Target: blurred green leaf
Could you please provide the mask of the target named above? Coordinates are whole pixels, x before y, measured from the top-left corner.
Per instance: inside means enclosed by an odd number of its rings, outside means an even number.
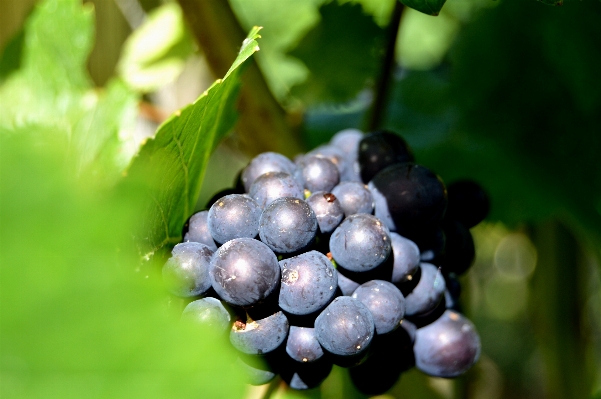
[[[563,5],[563,0],[536,0],[544,4],[555,6],[559,6]]]
[[[292,94],[300,97],[308,103],[338,102],[347,101],[355,97],[378,72],[378,65],[384,50],[384,34],[385,30],[376,24],[371,16],[365,14],[360,4],[347,3],[340,5],[333,2],[323,5],[319,10],[322,21],[307,33],[296,47],[289,54],[300,59],[309,69],[310,75],[306,81],[292,89]]]
[[[437,16],[442,8],[446,1],[447,0],[399,0],[405,5],[416,10],[429,15]]]
[[[243,62],[258,50],[259,27],[254,27],[241,47],[238,57],[223,79],[218,80],[192,104],[177,112],[160,127],[154,139],[148,140],[134,160],[128,172],[129,181],[146,185],[148,189],[148,205],[142,216],[140,235],[143,256],[149,257],[165,246],[175,244],[181,240],[181,232],[184,222],[193,212],[200,190],[209,156],[219,141],[234,126],[236,119],[235,102],[240,84],[239,76]]]
[[[42,142],[61,142],[68,150],[64,159],[79,176],[90,174],[101,175],[105,182],[112,183],[118,178],[137,150],[138,143],[132,133],[138,96],[116,80],[110,83],[105,90],[94,90],[86,70],[86,61],[92,46],[94,23],[93,9],[88,5],[82,6],[78,0],[48,0],[38,4],[25,25],[21,64],[19,69],[10,74],[0,89],[0,123],[9,134],[24,134],[35,137]],[[94,163],[98,159],[103,162]]]
[[[0,396],[5,399],[22,398],[170,398],[177,397],[240,398],[246,390],[236,369],[231,367],[236,357],[223,338],[206,329],[199,330],[178,323],[182,305],[176,301],[168,301],[156,272],[146,276],[141,273],[131,237],[136,222],[135,215],[142,198],[136,190],[118,193],[105,191],[96,179],[74,180],[64,166],[65,147],[55,144],[40,146],[28,136],[2,135],[0,139],[2,154],[0,158],[0,269],[2,314],[0,321],[2,344],[0,348]]]
[[[177,3],[168,3],[152,11],[146,20],[128,39],[124,45],[122,55],[117,66],[118,73],[129,86],[137,90],[148,92],[156,89],[174,80],[182,72],[186,60],[193,52],[193,42],[185,26],[181,9]]]

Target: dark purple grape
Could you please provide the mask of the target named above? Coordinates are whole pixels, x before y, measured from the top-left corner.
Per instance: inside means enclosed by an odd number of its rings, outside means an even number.
[[[281,172],[270,172],[259,176],[251,186],[248,194],[256,201],[262,209],[265,209],[270,203],[279,198],[286,197],[291,197],[299,199],[304,199],[304,190],[300,184],[292,175]]]
[[[315,237],[317,231],[318,225],[316,217],[313,211],[306,201],[297,198],[287,197],[274,200],[270,205],[268,205],[265,209],[260,218],[259,234],[261,241],[274,251],[281,254],[288,254],[296,252],[306,247]]]
[[[358,159],[362,181],[366,183],[370,181],[382,170],[391,165],[399,163],[414,162],[414,157],[404,139],[398,135],[388,131],[383,130],[366,134],[359,143]]]
[[[389,232],[385,225],[378,219],[372,215],[362,214],[355,214],[345,219],[333,233],[330,239],[330,249],[332,256],[337,264],[348,270],[355,272],[364,272],[374,269],[385,262],[388,258],[391,252],[391,245]]]
[[[279,286],[280,274],[280,269],[277,258],[273,252],[262,242],[248,238],[237,238],[226,243],[218,249],[211,260],[211,279],[213,288],[222,299],[235,306],[250,306],[260,303]]]
[[[430,376],[449,378],[456,377],[464,373],[475,364],[479,357],[481,349],[480,338],[473,324],[461,314],[448,309],[439,319],[417,330],[414,345],[414,353],[417,368]]]
[[[321,360],[310,363],[300,363],[290,360],[283,363],[280,371],[282,379],[287,383],[290,388],[297,390],[305,390],[318,387],[327,377],[330,373],[332,369],[332,362],[323,358]]]
[[[427,313],[436,308],[442,299],[446,288],[444,277],[440,271],[436,266],[426,263],[421,263],[421,276],[419,281],[415,287],[405,298],[405,314],[408,316],[417,316]]]
[[[172,251],[172,256],[164,265],[162,271],[163,280],[167,289],[171,294],[182,297],[191,297],[205,294],[211,286],[210,271],[210,263],[214,252],[207,245],[195,242],[184,242],[176,245]]]
[[[415,242],[420,250],[420,259],[425,262],[437,264],[439,263],[444,253],[446,239],[444,231],[440,226],[437,225],[423,230],[415,231],[411,232],[408,238]]]
[[[467,228],[473,227],[482,221],[488,214],[490,207],[490,202],[489,197],[485,190],[476,182],[469,180],[460,180],[452,183],[447,187],[448,193],[448,205],[446,213],[446,219],[455,220],[461,223]]]
[[[294,360],[301,363],[312,363],[322,358],[324,354],[323,350],[316,337],[315,328],[305,327],[290,326],[290,328],[286,344],[286,353]]]
[[[344,218],[344,212],[340,203],[334,194],[321,191],[312,193],[310,197],[306,201],[315,214],[320,232],[324,234],[328,234],[334,231],[335,228],[341,223]]]
[[[230,331],[230,341],[234,348],[246,354],[263,355],[274,351],[284,343],[287,337],[289,329],[289,324],[285,315],[281,311],[259,320],[237,320],[234,324]]]
[[[374,336],[375,327],[372,315],[368,308],[358,300],[347,296],[342,296],[335,299],[315,320],[315,330],[317,338],[322,347],[332,354],[339,356],[357,356],[367,350]]]
[[[242,173],[241,178],[243,184],[246,192],[249,192],[251,186],[258,177],[269,172],[283,172],[294,176],[296,169],[296,165],[288,158],[281,154],[273,152],[266,152],[258,155],[254,158],[251,161],[244,169]]]
[[[352,297],[360,301],[369,309],[372,314],[377,334],[386,334],[398,328],[399,324],[405,313],[405,299],[399,289],[390,282],[381,280],[372,280],[361,285],[353,292]]]
[[[374,209],[374,200],[372,194],[368,188],[362,183],[351,181],[345,181],[347,182],[342,182],[332,189],[332,193],[337,197],[344,211],[346,218],[354,214],[372,214]]]
[[[217,250],[217,246],[210,233],[208,227],[208,211],[201,211],[192,215],[187,222],[185,227],[186,231],[184,234],[183,242],[198,242],[207,245],[211,250],[215,251]]]
[[[392,232],[390,234],[391,243],[394,259],[391,281],[392,283],[397,284],[403,283],[413,278],[419,268],[420,260],[420,254],[418,246],[412,241],[396,233]]]
[[[208,228],[213,238],[217,243],[222,244],[235,238],[254,238],[258,235],[259,229],[259,221],[262,211],[257,202],[253,199],[245,195],[237,194],[232,194],[221,198],[214,203],[211,207],[208,214]]]
[[[220,300],[211,297],[207,297],[190,302],[185,308],[182,314],[182,320],[188,322],[196,323],[196,324],[208,326],[213,329],[224,333],[229,330],[232,324],[232,318],[229,311]]]
[[[396,231],[401,235],[411,237],[410,232],[427,229],[440,221],[444,214],[447,203],[447,192],[442,180],[430,170],[420,165],[412,164],[396,164],[386,168],[376,175],[369,184],[375,203],[375,215],[385,223],[391,231]]]
[[[282,310],[293,315],[308,315],[322,310],[335,297],[337,286],[337,273],[332,264],[326,256],[316,251],[310,251],[294,257],[279,261],[281,269],[281,286],[279,294],[279,305]]]
[[[340,174],[337,167],[329,159],[316,156],[305,156],[300,160],[295,176],[305,189],[309,190],[310,192],[323,191],[330,191],[340,182]]]
[[[444,255],[442,257],[441,264],[442,270],[446,273],[452,272],[460,275],[467,271],[472,264],[475,258],[475,248],[473,239],[469,229],[459,222],[452,220],[446,220],[442,226],[446,238]]]

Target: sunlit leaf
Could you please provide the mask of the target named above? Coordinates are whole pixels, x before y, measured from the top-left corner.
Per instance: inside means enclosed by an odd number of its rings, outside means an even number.
[[[8,134],[35,136],[41,142],[60,142],[70,150],[65,153],[65,160],[75,174],[81,176],[90,174],[101,175],[105,182],[111,183],[120,177],[123,170],[137,150],[137,143],[132,134],[138,96],[117,80],[111,81],[105,90],[98,90],[93,87],[87,72],[86,62],[92,46],[94,23],[93,8],[76,0],[47,0],[37,6],[25,25],[20,69],[13,70],[0,88],[0,123]]]
[[[128,39],[124,45],[122,54],[117,69],[124,81],[133,88],[143,91],[152,91],[174,80],[183,70],[187,57],[192,54],[193,48],[192,40],[185,27],[181,8],[175,3],[168,3],[153,11],[148,17],[144,24],[137,29]]]
[[[239,55],[223,80],[218,80],[192,104],[177,112],[160,127],[155,137],[145,144],[129,169],[128,176],[130,181],[145,184],[148,188],[148,207],[143,215],[142,227],[140,231],[140,238],[143,243],[143,254],[149,256],[169,244],[173,245],[181,239],[181,229],[186,219],[192,214],[201,186],[208,159],[216,144],[234,125],[236,119],[235,102],[240,84],[239,77],[242,63],[258,49],[257,41],[259,28],[255,27],[249,34],[242,45]]]

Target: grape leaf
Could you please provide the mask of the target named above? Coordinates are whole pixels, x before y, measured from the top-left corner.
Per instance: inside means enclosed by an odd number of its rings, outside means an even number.
[[[243,62],[259,49],[256,39],[260,37],[258,33],[260,28],[254,27],[244,41],[237,58],[223,79],[218,80],[192,104],[179,111],[159,127],[156,137],[145,143],[138,156],[134,160],[128,172],[128,180],[134,184],[144,184],[148,189],[148,205],[142,216],[141,229],[142,254],[148,258],[165,246],[180,241],[182,228],[185,221],[192,213],[199,193],[208,159],[212,151],[221,138],[234,126],[236,118],[235,103],[240,84],[239,76]]]
[[[119,74],[130,87],[146,92],[155,90],[163,85],[172,81],[183,71],[187,57],[193,53],[193,42],[184,24],[182,11],[177,3],[168,3],[154,10],[140,27],[129,37],[124,45],[117,69]]]
[[[23,40],[20,68],[12,71],[0,88],[0,123],[8,134],[28,134],[43,142],[61,141],[70,150],[65,155],[66,162],[76,175],[100,174],[109,185],[117,180],[137,149],[137,142],[132,134],[138,95],[115,79],[103,90],[95,90],[87,72],[86,63],[93,44],[94,16],[92,7],[75,0],[47,0],[38,4],[26,22]],[[95,163],[96,159],[102,159],[102,165]]]
[[[381,59],[384,48],[384,34],[385,30],[376,24],[371,16],[365,14],[360,4],[347,3],[340,5],[334,2],[323,5],[319,10],[321,17],[321,21],[303,37],[297,46],[289,54],[302,60],[309,70],[310,74],[307,81],[292,88],[292,94],[298,96],[309,103],[340,102],[354,98],[360,90],[364,89],[370,78],[374,78],[378,71],[378,62],[373,61]]]
[[[446,1],[447,0],[399,0],[406,6],[426,14],[434,16],[437,16],[442,8]]]
[[[73,180],[64,167],[63,158],[68,149],[56,142],[42,146],[28,135],[0,135],[0,182],[0,238],[2,242],[0,257],[1,302],[0,333],[2,344],[0,348],[0,397],[8,399],[33,398],[171,398],[176,397],[241,398],[246,390],[237,370],[232,367],[236,354],[222,337],[205,328],[197,329],[178,323],[183,303],[168,298],[156,273],[147,275],[138,272],[139,260],[131,244],[131,233],[135,228],[135,216],[142,197],[134,189],[121,196],[105,189],[97,179]]]

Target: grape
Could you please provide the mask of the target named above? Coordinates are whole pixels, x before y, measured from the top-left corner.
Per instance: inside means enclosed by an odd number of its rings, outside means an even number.
[[[343,182],[333,188],[332,192],[338,199],[344,211],[345,216],[348,217],[354,214],[364,213],[365,214],[372,214],[374,209],[374,199],[369,189],[362,183],[351,181]]]
[[[281,154],[273,152],[266,152],[258,155],[254,158],[251,161],[244,169],[242,173],[241,178],[245,191],[249,192],[251,186],[258,177],[269,172],[283,172],[294,176],[296,169],[296,165],[288,158]]]
[[[405,307],[406,316],[412,316],[424,314],[436,308],[436,307],[443,297],[446,288],[444,279],[440,271],[436,266],[426,263],[421,263],[421,276],[419,281],[411,293],[406,296]]]
[[[246,378],[247,383],[255,386],[267,384],[277,376],[277,373],[261,360],[251,358],[249,362],[249,356],[243,357],[238,357],[236,361],[236,366],[243,371],[242,372]]]
[[[198,242],[207,245],[211,250],[215,251],[217,250],[217,246],[210,233],[208,227],[208,211],[202,211],[194,214],[189,218],[184,228],[187,229],[184,233],[184,242]]]
[[[355,356],[365,352],[368,348],[374,335],[375,327],[372,315],[368,308],[358,300],[347,296],[343,296],[337,298],[325,308],[315,321],[315,326],[316,336],[322,347],[332,354],[340,356]]]
[[[281,372],[282,379],[288,384],[290,388],[297,390],[305,390],[317,387],[321,384],[330,373],[332,369],[332,362],[323,359],[310,363],[299,363],[295,361],[288,361],[283,364]]]
[[[308,315],[322,310],[333,298],[336,292],[337,284],[337,274],[332,264],[326,256],[316,251],[310,251],[294,257],[280,261],[281,273],[281,286],[279,296],[279,305],[285,312],[297,315]]]
[[[205,206],[206,209],[210,209],[213,205],[218,200],[228,195],[235,194],[243,194],[245,190],[240,191],[240,189],[234,188],[226,188],[213,195],[209,200]]]
[[[346,156],[351,158],[354,161],[357,157],[360,140],[364,137],[363,133],[359,130],[355,129],[346,129],[338,132],[331,138],[330,143],[331,146],[338,148],[344,152]]]
[[[414,230],[423,230],[438,223],[443,217],[447,203],[447,192],[442,180],[430,170],[420,165],[409,164],[397,164],[390,166],[378,173],[368,185],[375,199],[375,215],[387,224],[391,231],[396,231],[400,234],[406,236]]]
[[[294,360],[301,363],[309,363],[314,362],[322,358],[324,354],[323,350],[316,337],[315,328],[305,327],[290,326],[289,333],[286,344],[286,353]]]
[[[344,276],[339,270],[337,274],[338,278],[338,287],[339,287],[342,294],[342,295],[347,296],[351,296],[354,291],[360,286],[360,284],[345,276]]]
[[[340,176],[344,176],[346,172],[349,167],[348,161],[344,152],[340,149],[331,145],[324,145],[314,149],[306,154],[306,156],[316,156],[328,159],[338,168]]]
[[[266,245],[259,241],[249,238],[238,238],[227,242],[215,253],[211,262],[211,278],[212,286],[220,297],[227,302],[236,306],[251,306],[259,303],[269,296],[279,285],[280,269],[276,256]]]
[[[184,242],[176,245],[172,251],[172,257],[168,259],[162,270],[163,280],[168,291],[174,295],[182,297],[191,297],[205,294],[211,286],[210,271],[210,264],[213,252],[207,245],[195,242]]]
[[[339,183],[340,179],[340,175],[337,167],[329,159],[316,156],[306,156],[299,162],[297,171],[295,176],[302,185],[311,192],[320,191],[329,191]]]
[[[334,194],[321,191],[312,193],[310,197],[308,197],[306,201],[315,214],[320,232],[326,234],[333,232],[336,227],[341,223],[344,217],[344,212],[340,203]]]
[[[479,223],[487,216],[490,206],[490,200],[485,190],[476,182],[469,180],[461,180],[451,183],[448,187],[448,206],[446,218],[460,222],[467,228],[471,228]]]
[[[215,298],[207,297],[190,302],[185,308],[182,314],[182,320],[208,326],[224,333],[230,328],[232,321],[230,313],[221,301]]]
[[[353,293],[351,297],[360,301],[369,309],[372,314],[377,334],[386,334],[398,328],[399,324],[405,313],[405,299],[401,292],[391,282],[380,280],[372,280],[359,286]]]
[[[362,272],[371,270],[384,263],[388,258],[391,252],[391,246],[389,232],[387,228],[375,217],[371,215],[361,214],[357,214],[349,217],[342,222],[334,232],[330,239],[330,250],[333,257],[337,264],[353,272]]]
[[[456,221],[448,220],[444,223],[443,228],[446,239],[445,248],[445,252],[442,258],[441,267],[445,273],[453,272],[459,275],[464,273],[473,263],[475,256],[475,248],[473,239],[471,234],[467,227]]]
[[[304,200],[290,197],[283,197],[275,200],[265,209],[260,218],[259,235],[262,241],[270,248],[277,253],[290,254],[305,248],[315,237],[318,225],[316,217],[312,209]]]
[[[280,172],[268,172],[258,177],[251,186],[248,194],[264,209],[272,202],[277,199],[284,197],[291,197],[299,199],[304,199],[304,192],[302,187],[292,175]]]
[[[285,342],[289,329],[289,324],[285,315],[280,311],[262,319],[256,320],[240,320],[236,321],[230,331],[230,341],[235,348],[240,351],[247,354],[263,355],[272,352]]]
[[[428,325],[417,329],[414,346],[415,363],[418,369],[431,376],[448,378],[458,376],[466,372],[478,360],[481,349],[480,338],[474,326],[467,318],[452,310],[447,310],[439,319]]]
[[[420,253],[416,244],[412,241],[403,237],[397,233],[391,232],[390,235],[391,243],[394,259],[391,281],[393,283],[402,283],[412,279],[417,272],[420,261]]]
[[[232,194],[221,198],[212,205],[208,214],[208,228],[214,240],[221,244],[233,239],[245,237],[250,238],[254,238],[258,235],[259,229],[259,221],[262,211],[257,202],[253,199],[240,194]]]
[[[358,159],[362,181],[366,183],[370,181],[382,170],[391,165],[399,163],[413,162],[414,158],[403,138],[389,131],[382,130],[367,134],[362,139],[359,144]]]

